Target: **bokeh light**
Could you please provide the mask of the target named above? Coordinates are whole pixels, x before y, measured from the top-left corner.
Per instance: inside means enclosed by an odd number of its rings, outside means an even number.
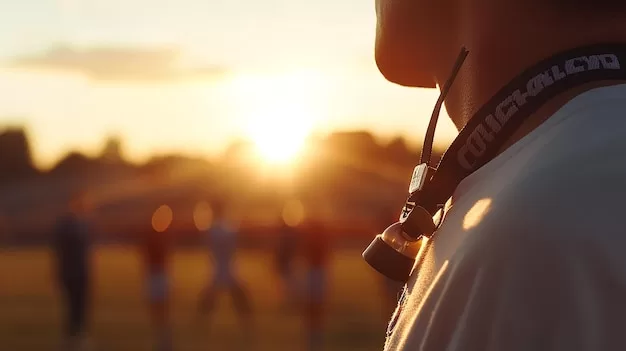
[[[173,217],[173,213],[171,209],[168,205],[162,205],[154,211],[152,218],[152,226],[155,231],[159,232],[163,232],[167,230],[171,224]]]
[[[298,225],[303,221],[305,216],[305,212],[304,207],[300,201],[295,199],[287,201],[284,207],[282,213],[282,218],[285,223],[289,226],[294,227]]]
[[[193,215],[194,223],[197,229],[201,231],[207,230],[211,226],[213,218],[213,212],[211,207],[209,203],[205,201],[202,201],[197,203],[194,209]]]

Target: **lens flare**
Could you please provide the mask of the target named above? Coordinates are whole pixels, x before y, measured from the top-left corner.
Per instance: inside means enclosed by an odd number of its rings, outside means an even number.
[[[159,232],[163,232],[167,230],[171,224],[173,217],[173,213],[171,209],[168,205],[163,205],[158,208],[154,211],[152,218],[152,226],[155,231]]]

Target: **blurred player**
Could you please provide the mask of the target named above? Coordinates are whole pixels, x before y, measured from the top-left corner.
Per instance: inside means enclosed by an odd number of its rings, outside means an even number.
[[[172,344],[169,317],[169,285],[167,271],[167,267],[170,249],[171,239],[166,228],[160,228],[156,227],[149,231],[143,238],[142,246],[144,253],[146,276],[146,283],[151,319],[156,339],[156,350],[168,351],[173,349]]]
[[[282,291],[282,295],[288,306],[293,306],[298,300],[298,287],[296,274],[294,265],[297,254],[298,238],[298,229],[288,223],[283,216],[279,230],[278,237],[278,243],[275,254],[275,268],[281,283]]]
[[[307,332],[308,350],[313,351],[322,350],[323,346],[323,333],[325,308],[327,289],[327,273],[330,254],[329,236],[324,227],[316,221],[310,221],[305,228],[304,254],[307,265],[307,280],[306,291],[305,312]]]
[[[234,262],[237,246],[237,229],[236,224],[231,222],[228,218],[226,204],[220,202],[216,202],[213,207],[213,211],[215,218],[212,225],[209,229],[207,234],[212,261],[214,265],[213,274],[207,286],[203,291],[200,298],[199,307],[199,311],[204,314],[209,314],[214,310],[216,297],[221,292],[225,292],[229,293],[233,300],[235,308],[245,333],[250,337],[252,330],[252,316],[251,303],[246,291],[242,284],[236,276],[234,269]]]
[[[75,192],[70,199],[68,211],[58,219],[53,231],[53,240],[57,277],[64,300],[66,312],[65,331],[66,350],[85,350],[89,348],[87,336],[87,317],[90,300],[90,291],[92,266],[90,257],[91,241],[90,225],[87,219],[88,205],[85,192]]]

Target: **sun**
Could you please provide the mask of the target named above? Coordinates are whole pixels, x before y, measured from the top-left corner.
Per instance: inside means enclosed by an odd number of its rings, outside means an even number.
[[[255,76],[250,75],[241,77],[236,81],[244,107],[244,133],[254,144],[259,158],[267,164],[292,164],[301,154],[304,148],[306,139],[312,131],[321,114],[318,90],[320,85],[319,76],[310,72],[292,72],[287,74],[277,75]]]
[[[258,154],[261,158],[270,163],[279,163],[283,164],[293,161],[302,151],[304,144],[305,134],[301,132],[295,132],[291,128],[291,132],[287,132],[283,136],[283,132],[265,129],[253,132],[252,138]]]
[[[311,130],[311,125],[314,118],[305,105],[291,103],[283,101],[283,102],[272,104],[261,110],[256,111],[254,117],[247,126],[247,134],[254,144],[259,155],[264,161],[271,163],[287,163],[293,161],[302,151],[307,137]]]

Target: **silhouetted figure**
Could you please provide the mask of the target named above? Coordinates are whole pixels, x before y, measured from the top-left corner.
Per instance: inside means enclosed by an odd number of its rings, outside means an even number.
[[[86,328],[88,309],[90,301],[91,270],[90,249],[91,243],[90,226],[86,216],[88,208],[86,194],[82,192],[76,192],[70,200],[68,211],[58,219],[53,232],[54,248],[56,263],[57,278],[61,289],[66,309],[65,334],[68,350],[82,350],[87,348]]]
[[[209,229],[207,235],[212,261],[214,265],[213,274],[207,286],[203,291],[200,298],[199,307],[200,312],[206,314],[210,314],[214,309],[217,296],[219,292],[226,292],[232,297],[237,315],[238,314],[243,330],[249,337],[252,330],[252,313],[250,300],[243,285],[236,276],[234,268],[234,262],[236,254],[237,244],[237,225],[228,220],[225,204],[219,202],[214,204],[213,211],[215,218],[213,224]]]
[[[282,295],[288,306],[292,306],[298,301],[299,295],[298,283],[294,266],[298,248],[298,229],[289,225],[283,220],[279,229],[277,245],[274,258],[274,264],[276,272],[280,280]]]
[[[143,246],[145,262],[147,291],[151,318],[156,341],[155,349],[164,351],[173,349],[172,343],[169,316],[169,282],[167,269],[171,240],[166,230],[159,231],[152,229],[143,237]]]
[[[327,273],[330,255],[330,249],[329,236],[324,227],[317,222],[311,222],[306,226],[305,233],[305,238],[303,247],[305,260],[307,264],[307,274],[305,308],[308,347],[310,351],[322,350],[323,346],[323,333],[325,309],[327,289]]]

